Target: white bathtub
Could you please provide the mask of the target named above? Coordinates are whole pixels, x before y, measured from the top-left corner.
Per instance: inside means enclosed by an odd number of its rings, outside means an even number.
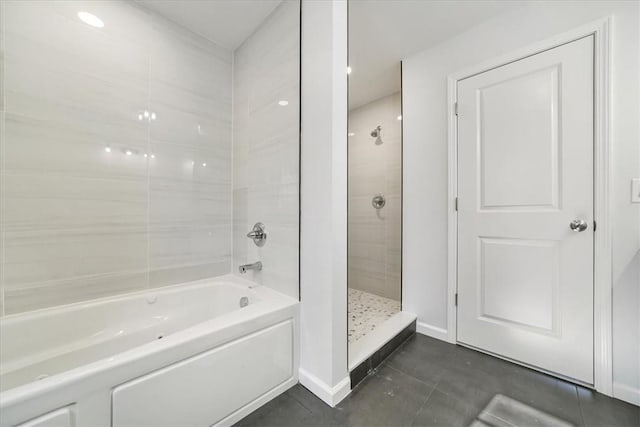
[[[230,275],[176,286],[0,318],[0,426],[136,426],[191,426],[230,425],[298,382],[298,301],[263,287]],[[240,308],[241,297],[248,297],[248,306]]]

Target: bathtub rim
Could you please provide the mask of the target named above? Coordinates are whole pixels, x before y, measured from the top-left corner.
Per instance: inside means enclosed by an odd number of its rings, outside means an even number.
[[[155,340],[126,350],[111,357],[103,358],[50,376],[42,380],[29,382],[0,392],[0,410],[4,412],[8,409],[34,399],[46,398],[48,394],[67,388],[83,388],[83,382],[95,377],[95,384],[90,385],[91,389],[107,388],[112,389],[121,383],[156,370],[168,365],[232,341],[267,327],[286,318],[294,318],[296,324],[299,317],[299,301],[266,287],[241,278],[244,285],[249,287],[258,294],[261,300],[254,304],[193,325],[176,332],[160,340]],[[205,286],[224,282],[223,277],[229,280],[227,275],[214,278],[219,280],[205,279],[170,287]],[[159,290],[155,288],[147,291],[131,293],[122,296],[102,298],[102,302],[114,299],[118,300],[151,292],[155,293]],[[113,380],[109,380],[109,372],[116,370],[119,374]],[[63,400],[59,407],[74,403],[70,400]]]
[[[193,289],[219,283],[235,286],[244,287],[252,291],[260,292],[261,288],[266,288],[281,295],[287,296],[265,286],[239,276],[230,273],[224,275],[201,279],[165,286],[147,288],[83,301],[79,301],[67,304],[49,307],[45,307],[34,310],[9,314],[0,316],[0,325],[4,325],[9,324],[27,317],[35,319],[60,312],[71,311],[76,311],[110,303],[129,299],[133,297],[142,296],[148,294],[167,294],[176,293],[187,288]]]

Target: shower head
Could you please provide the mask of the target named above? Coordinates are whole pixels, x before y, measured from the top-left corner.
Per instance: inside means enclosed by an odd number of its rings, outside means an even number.
[[[370,134],[372,136],[370,137],[376,138],[380,137],[381,127],[379,124],[377,127],[372,130]]]

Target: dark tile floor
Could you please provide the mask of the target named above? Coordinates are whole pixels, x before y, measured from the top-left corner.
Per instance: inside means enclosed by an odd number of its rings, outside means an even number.
[[[401,346],[371,375],[364,380],[336,408],[330,408],[301,385],[297,385],[239,422],[237,426],[467,426],[471,425],[495,395],[501,394],[574,425],[585,426],[640,426],[640,408],[543,374],[466,348],[449,344],[417,334]]]

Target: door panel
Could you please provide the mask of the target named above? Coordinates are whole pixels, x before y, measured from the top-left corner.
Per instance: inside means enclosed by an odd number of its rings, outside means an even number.
[[[480,165],[479,173],[481,209],[558,209],[558,91],[557,82],[559,65],[555,65],[546,69],[529,72],[478,89],[477,96],[478,101]]]
[[[593,43],[591,36],[458,81],[458,341],[466,344],[587,383],[593,382]],[[583,232],[570,231],[569,224],[575,219],[584,219],[589,227]]]
[[[481,319],[501,323],[507,327],[529,328],[539,332],[557,334],[557,299],[559,279],[558,262],[558,245],[556,241],[513,239],[493,239],[480,237],[479,241],[480,245],[480,285],[478,299],[480,305],[478,313]]]

